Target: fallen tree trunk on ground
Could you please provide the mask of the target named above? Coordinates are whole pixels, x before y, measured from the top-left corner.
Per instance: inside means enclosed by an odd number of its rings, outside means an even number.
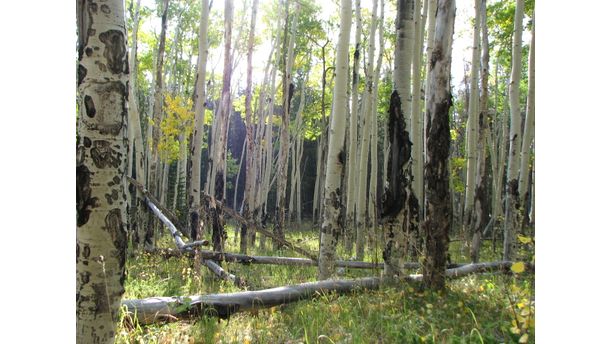
[[[260,226],[256,223],[248,221],[233,209],[226,206],[212,197],[212,196],[206,194],[202,194],[202,201],[212,203],[222,207],[224,214],[228,215],[240,223],[249,227],[254,228],[258,232],[263,235],[290,249],[307,257],[313,260],[317,261],[318,255],[314,254],[286,240],[275,235],[271,232]]]
[[[255,291],[248,291],[224,294],[199,295],[188,297],[155,297],[144,299],[123,300],[122,304],[127,308],[128,314],[136,318],[141,325],[185,319],[189,319],[201,316],[214,316],[225,319],[234,313],[249,311],[276,306],[314,297],[319,294],[331,292],[340,293],[345,293],[356,290],[369,290],[378,289],[382,282],[382,278],[374,277],[346,280],[329,280],[299,284]],[[457,278],[473,273],[499,270],[503,272],[508,272],[513,262],[500,262],[470,264],[455,268],[446,270],[447,278]],[[403,281],[410,282],[422,281],[422,274],[406,276]]]
[[[133,179],[128,177],[128,181],[131,183],[143,194],[145,202],[152,211],[160,220],[169,229],[177,247],[182,252],[192,252],[194,247],[201,246],[205,246],[209,244],[209,242],[205,240],[196,241],[191,243],[185,243],[180,236],[181,232],[177,229],[174,223],[180,223],[177,217],[169,210],[164,207],[139,183]]]
[[[248,285],[247,281],[242,278],[236,276],[224,270],[220,265],[216,264],[213,260],[207,259],[203,259],[204,264],[208,267],[210,271],[220,278],[232,282],[236,286],[240,288],[247,287],[248,290]]]
[[[200,253],[203,258],[218,261],[235,262],[243,264],[264,264],[277,265],[300,266],[318,266],[317,261],[308,258],[290,257],[258,256],[230,253],[225,253],[202,250]],[[379,263],[356,261],[344,261],[340,260],[335,262],[335,266],[339,267],[359,269],[382,269],[385,264]],[[178,257],[183,254],[178,250],[157,248],[159,249],[147,250],[147,252],[154,254],[159,254],[165,257]],[[403,265],[405,269],[417,269],[421,267],[420,263],[414,262],[407,262]],[[447,265],[448,268],[455,268],[470,264],[468,263],[452,263]]]

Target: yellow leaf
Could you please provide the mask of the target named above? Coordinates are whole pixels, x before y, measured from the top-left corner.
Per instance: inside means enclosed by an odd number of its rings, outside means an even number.
[[[509,330],[514,334],[519,334],[521,332],[519,328],[515,327],[513,327]]]
[[[520,235],[518,235],[518,239],[521,243],[526,244],[531,243],[532,239],[529,237],[524,236]]]
[[[518,263],[514,263],[511,267],[511,270],[515,273],[521,273],[525,270],[525,266],[523,262],[516,262]]]
[[[529,335],[527,334],[523,334],[519,340],[518,342],[521,343],[527,343],[528,341],[528,339]]]

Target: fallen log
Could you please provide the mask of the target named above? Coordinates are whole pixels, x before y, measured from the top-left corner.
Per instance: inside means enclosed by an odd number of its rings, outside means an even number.
[[[190,243],[186,243],[182,240],[180,232],[173,223],[180,223],[177,217],[169,210],[164,207],[139,183],[133,179],[128,177],[128,181],[134,185],[143,195],[146,203],[151,210],[170,231],[176,245],[181,252],[192,252],[194,247],[205,246],[210,243],[206,240],[201,240]]]
[[[382,282],[382,278],[374,277],[342,280],[329,280],[305,283],[255,291],[250,291],[222,294],[198,295],[187,297],[156,297],[140,299],[125,300],[121,302],[127,309],[128,314],[136,318],[141,325],[185,319],[203,316],[214,316],[225,319],[234,313],[249,311],[276,306],[314,297],[319,294],[333,292],[340,294],[358,290],[371,290],[379,288]],[[457,278],[474,273],[500,270],[508,273],[512,262],[503,261],[488,263],[468,264],[460,267],[446,270],[447,278]],[[422,281],[422,274],[413,274],[402,279],[407,282]]]
[[[255,229],[259,233],[275,241],[284,246],[313,260],[317,261],[319,256],[302,248],[282,238],[280,238],[256,223],[248,221],[233,209],[228,207],[221,202],[215,199],[212,196],[202,193],[201,200],[205,202],[213,203],[223,208],[223,212],[242,224]]]
[[[236,276],[226,271],[219,265],[212,260],[208,259],[203,259],[204,264],[208,267],[208,269],[221,279],[226,280],[232,282],[236,286],[240,288],[248,288],[248,284],[246,280],[242,278]]]
[[[230,253],[225,253],[202,250],[200,253],[203,259],[209,259],[217,261],[235,262],[247,265],[252,264],[286,265],[291,266],[318,266],[318,262],[308,258],[290,257],[259,256]],[[340,260],[335,262],[336,267],[352,268],[357,269],[383,269],[385,264],[379,263],[356,261],[346,261]],[[183,254],[179,251],[168,249],[161,249],[156,249],[146,251],[153,254],[160,254],[167,258],[170,257],[178,257]],[[416,262],[407,262],[403,265],[405,269],[417,269],[421,267],[420,263]],[[467,265],[470,263],[452,263],[447,265],[447,268],[454,268]]]

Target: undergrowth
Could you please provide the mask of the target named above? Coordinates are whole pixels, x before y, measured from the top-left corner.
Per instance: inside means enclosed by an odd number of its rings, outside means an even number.
[[[333,293],[323,294],[313,299],[253,312],[238,313],[225,320],[206,318],[163,324],[145,326],[122,320],[117,327],[116,343],[386,343],[535,343],[535,309],[534,278],[532,274],[503,275],[490,273],[473,275],[449,281],[445,292],[422,291],[419,285],[406,284],[383,287],[377,290],[340,295]],[[128,260],[124,299],[233,292],[241,290],[232,284],[219,280],[203,266],[200,277],[193,271],[193,261],[188,258],[165,258],[144,253],[135,253]],[[245,277],[253,288],[261,289],[316,280],[317,267],[309,267],[224,263],[222,267],[238,276]],[[318,234],[314,231],[286,232],[287,239],[317,253]],[[364,269],[337,269],[337,278],[351,278],[380,275],[380,271]],[[249,248],[249,255],[298,256],[289,250],[273,251],[269,239],[265,248]],[[452,262],[468,262],[467,253],[459,242],[451,242],[450,251]],[[482,261],[500,260],[500,252],[493,253],[490,241],[484,241],[481,253]],[[238,252],[238,244],[234,239],[234,231],[229,229],[226,247],[228,252]],[[380,253],[369,251],[366,255],[366,261],[382,261]],[[174,247],[170,240],[164,239],[158,247]],[[522,259],[531,259],[527,250],[522,250]],[[339,243],[339,256],[344,259],[348,257],[342,250]]]

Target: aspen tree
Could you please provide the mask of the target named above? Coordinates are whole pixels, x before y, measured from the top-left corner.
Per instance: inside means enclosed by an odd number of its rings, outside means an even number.
[[[214,198],[221,203],[225,203],[225,183],[226,157],[227,135],[227,128],[229,116],[231,109],[231,97],[230,93],[232,69],[230,52],[231,48],[232,28],[232,24],[234,8],[233,0],[226,0],[224,8],[224,63],[221,102],[218,114],[215,118],[217,135],[212,138],[216,142],[213,159],[215,167],[211,174],[211,183],[214,190]],[[216,251],[222,251],[224,246],[224,242],[226,235],[224,228],[223,209],[219,204],[211,204],[210,207],[212,211],[212,235],[213,249]]]
[[[416,40],[415,40],[411,57],[412,61],[412,85],[413,89],[411,97],[411,109],[407,110],[410,115],[409,140],[411,143],[411,158],[409,162],[408,172],[409,184],[407,224],[408,226],[408,252],[412,258],[416,260],[418,256],[420,236],[419,232],[420,216],[420,207],[423,205],[419,203],[418,193],[414,189],[415,186],[420,188],[413,174],[414,170],[422,170],[422,145],[417,142],[422,139],[422,115],[420,109],[421,83],[422,38],[420,33],[421,29],[421,0],[415,0],[414,17],[414,28]],[[421,166],[415,165],[420,163]]]
[[[169,0],[164,0],[162,7],[161,30],[158,47],[154,89],[153,94],[152,123],[150,124],[151,130],[150,140],[148,140],[150,147],[150,153],[148,161],[148,188],[158,199],[162,195],[162,191],[159,187],[162,177],[163,170],[158,147],[160,139],[160,125],[162,120],[163,94],[164,86],[163,69],[167,23],[168,6]],[[155,233],[154,229],[157,223],[154,214],[149,214],[148,227],[145,234],[145,242],[150,242],[155,244]]]
[[[378,88],[383,55],[384,39],[384,0],[381,0],[380,18],[378,19],[379,31],[379,49],[376,66],[372,76],[372,91],[371,110],[372,131],[373,135],[371,141],[371,166],[368,213],[370,214],[370,223],[368,227],[372,229],[368,233],[369,243],[372,243],[375,234],[378,227],[377,200],[378,162]],[[373,0],[373,8],[372,23],[376,22],[375,9],[377,4],[377,0]],[[372,38],[376,30],[372,30],[370,38],[371,49],[373,49],[374,42]]]
[[[156,187],[161,179],[162,169],[162,165],[160,161],[158,146],[160,139],[160,124],[162,120],[163,104],[163,95],[164,85],[163,70],[165,51],[167,25],[168,7],[169,0],[163,0],[162,25],[159,41],[156,69],[153,112],[152,139],[152,154],[149,166],[149,179],[150,187],[154,187],[153,193],[159,197],[164,193],[159,189]]]
[[[76,168],[76,210],[77,216],[76,243],[76,338],[78,343],[114,343],[115,322],[118,318],[120,302],[124,291],[126,253],[127,247],[127,196],[126,173],[128,154],[128,92],[129,66],[123,1],[104,1],[78,0],[77,5],[78,55],[77,83],[79,99],[79,114],[77,127]]]
[[[367,230],[367,225],[368,195],[369,191],[367,183],[368,172],[368,155],[371,147],[370,140],[377,140],[376,133],[372,131],[375,114],[372,110],[371,103],[372,105],[373,79],[374,47],[376,27],[376,18],[377,2],[374,0],[372,11],[372,19],[370,27],[366,74],[366,88],[362,97],[361,117],[363,121],[362,140],[360,146],[360,156],[358,161],[359,165],[357,203],[356,249],[356,260],[363,260],[365,243],[365,234]],[[371,155],[378,154],[372,150]]]
[[[358,188],[352,187],[357,185],[359,178],[361,163],[360,165],[361,158],[357,159],[358,135],[358,122],[360,122],[358,100],[359,96],[358,89],[360,78],[359,69],[362,34],[361,1],[355,0],[355,49],[353,55],[352,80],[349,126],[349,134],[347,142],[349,149],[347,156],[347,163],[346,168],[349,187],[346,188],[347,199],[346,202],[346,209],[345,232],[349,238],[345,238],[350,245],[346,247],[352,249],[351,232],[355,230],[355,220],[356,204],[360,196],[355,197],[355,192]],[[363,129],[366,122],[361,118]],[[364,135],[362,134],[362,140]]]
[[[452,101],[450,89],[450,78],[452,42],[455,17],[455,0],[439,0],[437,6],[434,39],[432,47],[431,59],[428,63],[429,74],[426,107],[425,127],[426,135],[426,155],[424,176],[425,186],[425,219],[423,226],[425,237],[425,260],[423,268],[423,282],[426,287],[437,289],[443,289],[445,285],[445,269],[448,250],[450,224],[452,219],[452,213],[449,183],[449,168],[448,161],[450,145],[450,135],[449,112]]]
[[[474,4],[475,12],[472,51],[470,80],[469,103],[469,110],[467,126],[467,145],[466,152],[467,168],[466,177],[465,198],[463,212],[463,232],[466,236],[470,231],[472,215],[476,185],[476,178],[478,167],[478,151],[477,147],[480,131],[479,132],[478,118],[480,114],[479,107],[479,92],[478,83],[480,64],[480,31],[481,11],[480,0],[474,0]]]
[[[348,74],[348,49],[351,26],[351,0],[341,0],[340,19],[340,27],[336,52],[336,81],[334,85],[332,111],[330,118],[330,126],[325,181],[324,206],[323,210],[324,214],[321,228],[318,275],[319,280],[328,279],[332,274],[335,262],[337,241],[341,230],[340,220],[342,208],[340,184],[345,157],[343,146],[345,133],[346,115],[347,88]]]
[[[414,191],[417,202],[416,207],[419,213],[419,222],[420,222],[423,204],[423,120],[424,114],[421,107],[422,86],[421,75],[424,39],[424,25],[427,17],[429,2],[428,0],[423,0],[423,15],[421,15],[421,0],[416,0],[415,7],[415,42],[413,62],[412,66],[413,84],[412,93],[413,97],[411,113],[412,115],[410,136],[413,143],[411,156],[413,160],[412,165],[412,190]]]
[[[286,54],[284,62],[285,68],[283,72],[283,111],[282,122],[280,130],[280,144],[277,168],[278,175],[277,180],[275,221],[273,230],[275,235],[280,238],[284,238],[284,232],[286,213],[286,197],[288,162],[289,140],[289,115],[292,96],[294,92],[294,85],[292,82],[292,72],[294,60],[294,54],[295,38],[300,6],[298,2],[295,2],[295,7],[291,25],[291,31],[289,34],[289,41],[286,46]],[[287,21],[289,17],[289,0],[286,0]],[[279,243],[275,241],[275,248],[280,249],[281,247]]]
[[[482,35],[481,84],[482,89],[479,106],[480,110],[478,123],[479,131],[477,146],[478,152],[476,182],[474,200],[473,218],[470,222],[472,225],[472,242],[470,250],[471,261],[475,263],[479,262],[479,257],[481,241],[484,229],[489,221],[489,216],[491,208],[490,195],[488,187],[488,174],[487,169],[489,165],[489,157],[487,153],[486,139],[489,135],[488,98],[489,49],[488,38],[488,32],[486,22],[486,0],[476,0],[476,5],[481,8]]]
[[[192,241],[200,240],[201,236],[200,217],[201,168],[202,145],[204,130],[204,119],[206,104],[206,67],[208,56],[208,32],[209,12],[210,8],[208,0],[201,0],[201,8],[198,41],[198,60],[196,76],[195,95],[195,121],[192,136],[191,146],[189,151],[191,171],[189,187],[189,221],[190,233]]]
[[[531,148],[533,140],[535,121],[535,14],[532,20],[531,40],[529,52],[528,73],[528,90],[526,114],[520,158],[521,163],[519,177],[519,199],[525,212],[527,208],[527,204],[528,182],[530,173],[529,168],[529,164],[531,157]],[[527,213],[522,215],[527,218]]]
[[[247,50],[247,79],[245,103],[246,141],[246,168],[245,195],[243,215],[247,221],[252,221],[252,213],[255,208],[255,182],[256,178],[255,153],[255,149],[253,135],[252,110],[252,62],[254,41],[255,25],[257,16],[258,0],[253,0]],[[242,225],[241,234],[240,252],[246,255],[248,242],[246,239],[248,232],[246,225]]]
[[[129,130],[132,134],[130,137],[130,143],[129,156],[134,161],[128,165],[128,175],[132,174],[132,163],[135,164],[136,180],[145,186],[146,181],[145,166],[146,159],[142,133],[140,123],[140,116],[137,99],[137,41],[140,18],[140,0],[137,0],[133,18],[134,26],[132,30],[132,44],[129,56],[130,71],[128,108],[129,120]],[[144,245],[145,231],[145,216],[147,209],[143,199],[136,194],[136,207],[133,225],[138,244]],[[134,155],[132,158],[132,150]]]
[[[506,190],[506,198],[504,236],[504,247],[503,260],[513,260],[515,255],[515,237],[521,224],[521,214],[519,194],[518,189],[519,185],[518,176],[519,178],[521,121],[519,95],[519,88],[521,71],[522,27],[522,21],[524,13],[524,0],[517,0],[515,13],[512,58],[512,64],[511,77],[509,85],[510,121],[510,144],[508,156],[508,164]]]

